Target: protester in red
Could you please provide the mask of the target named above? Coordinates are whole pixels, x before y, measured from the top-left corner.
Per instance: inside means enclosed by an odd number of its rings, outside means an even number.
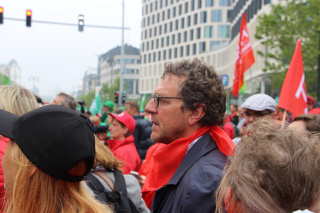
[[[134,142],[134,138],[132,134],[135,128],[135,122],[134,118],[125,112],[118,115],[111,113],[108,114],[113,117],[113,119],[109,128],[110,134],[111,139],[107,140],[108,145],[113,154],[121,160],[125,162],[125,165],[123,169],[123,174],[128,174],[132,171],[139,171],[140,165],[141,165],[141,161],[135,146]]]
[[[315,99],[313,97],[308,95],[307,97],[307,101],[308,111],[309,112],[314,108],[315,104]]]
[[[222,126],[222,129],[228,134],[231,139],[233,139],[235,137],[235,133],[233,125],[230,118],[226,112],[225,114],[225,118],[224,122]]]

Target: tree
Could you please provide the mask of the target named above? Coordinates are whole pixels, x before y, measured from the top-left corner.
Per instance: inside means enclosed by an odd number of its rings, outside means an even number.
[[[87,106],[88,110],[90,106],[95,98],[95,92],[94,90],[90,92],[86,95],[84,95],[76,99],[84,101],[86,106]]]
[[[320,18],[320,7],[319,0],[287,0],[285,4],[271,5],[272,9],[271,13],[262,15],[258,17],[259,23],[256,28],[256,32],[255,37],[262,40],[262,43],[268,46],[269,52],[265,53],[259,51],[258,54],[264,57],[267,56],[266,70],[274,71],[274,73],[269,76],[272,80],[272,88],[277,89],[281,88],[289,65],[295,49],[295,45],[298,38],[302,38],[302,50],[304,66],[304,70],[306,79],[306,86],[307,92],[311,94],[315,97],[317,89],[317,60],[319,53],[318,46],[319,48]]]
[[[120,79],[121,78],[117,77],[112,85],[110,86],[106,83],[102,85],[101,92],[102,102],[103,104],[106,100],[110,100],[114,102],[114,93],[118,92],[120,88]],[[124,80],[123,83],[124,93],[128,85]],[[117,104],[119,103],[114,103]]]

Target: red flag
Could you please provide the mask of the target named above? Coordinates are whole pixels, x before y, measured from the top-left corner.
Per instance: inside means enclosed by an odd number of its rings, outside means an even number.
[[[301,48],[301,39],[298,39],[295,51],[288,69],[281,91],[279,100],[278,107],[283,108],[291,112],[294,118],[299,115],[308,113],[307,108],[307,98],[305,84],[305,77],[303,67],[303,62]]]
[[[234,77],[232,93],[234,97],[237,97],[239,91],[243,85],[244,79],[244,73],[255,61],[252,49],[246,24],[246,16],[244,12],[242,19],[240,30],[239,45],[238,43],[237,53],[237,57],[235,66],[235,70]]]

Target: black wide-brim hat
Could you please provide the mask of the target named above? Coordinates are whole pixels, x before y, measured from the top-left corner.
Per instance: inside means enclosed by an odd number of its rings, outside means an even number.
[[[94,133],[87,117],[76,111],[60,105],[49,105],[34,110],[20,116],[14,114],[0,109],[0,134],[6,137],[13,139],[27,158],[37,167],[54,178],[72,182],[80,182],[93,166],[95,154],[95,144]],[[82,160],[86,161],[86,172],[81,176],[75,176],[67,173]]]

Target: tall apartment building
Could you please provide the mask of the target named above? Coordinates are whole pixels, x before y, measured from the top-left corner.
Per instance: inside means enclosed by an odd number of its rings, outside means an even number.
[[[85,74],[83,78],[82,95],[85,95],[92,91],[94,91],[96,86],[97,86],[98,76],[97,69],[95,68],[93,69],[89,69],[85,71]]]
[[[236,52],[239,39],[239,33],[242,14],[245,12],[247,16],[247,25],[251,42],[256,58],[256,62],[245,75],[246,80],[248,80],[263,75],[262,70],[265,64],[264,59],[259,57],[256,53],[258,50],[265,51],[265,47],[260,44],[261,42],[254,39],[255,28],[257,23],[257,15],[270,12],[270,0],[142,0],[141,47],[141,68],[139,86],[140,93],[152,93],[159,83],[164,67],[164,63],[169,61],[173,62],[185,59],[192,59],[196,57],[214,67],[218,73],[228,75],[229,79],[227,87],[231,88],[233,79],[236,56]],[[251,90],[257,85],[249,84],[247,89]],[[251,81],[257,83],[261,81]]]
[[[10,61],[8,65],[9,71],[10,77],[9,75],[10,80],[16,84],[17,84],[21,85],[21,69],[18,63],[14,59]]]
[[[126,94],[127,92],[127,99],[136,99],[140,97],[138,90],[139,82],[140,55],[140,50],[132,46],[126,44],[124,47],[124,53],[125,51],[124,58],[125,66],[123,76],[123,81],[127,87],[123,89]],[[106,53],[99,56],[98,69],[98,75],[100,80],[99,85],[101,86],[106,83],[110,86],[115,83],[116,78],[119,77],[120,69],[121,50],[121,46],[117,46]]]

